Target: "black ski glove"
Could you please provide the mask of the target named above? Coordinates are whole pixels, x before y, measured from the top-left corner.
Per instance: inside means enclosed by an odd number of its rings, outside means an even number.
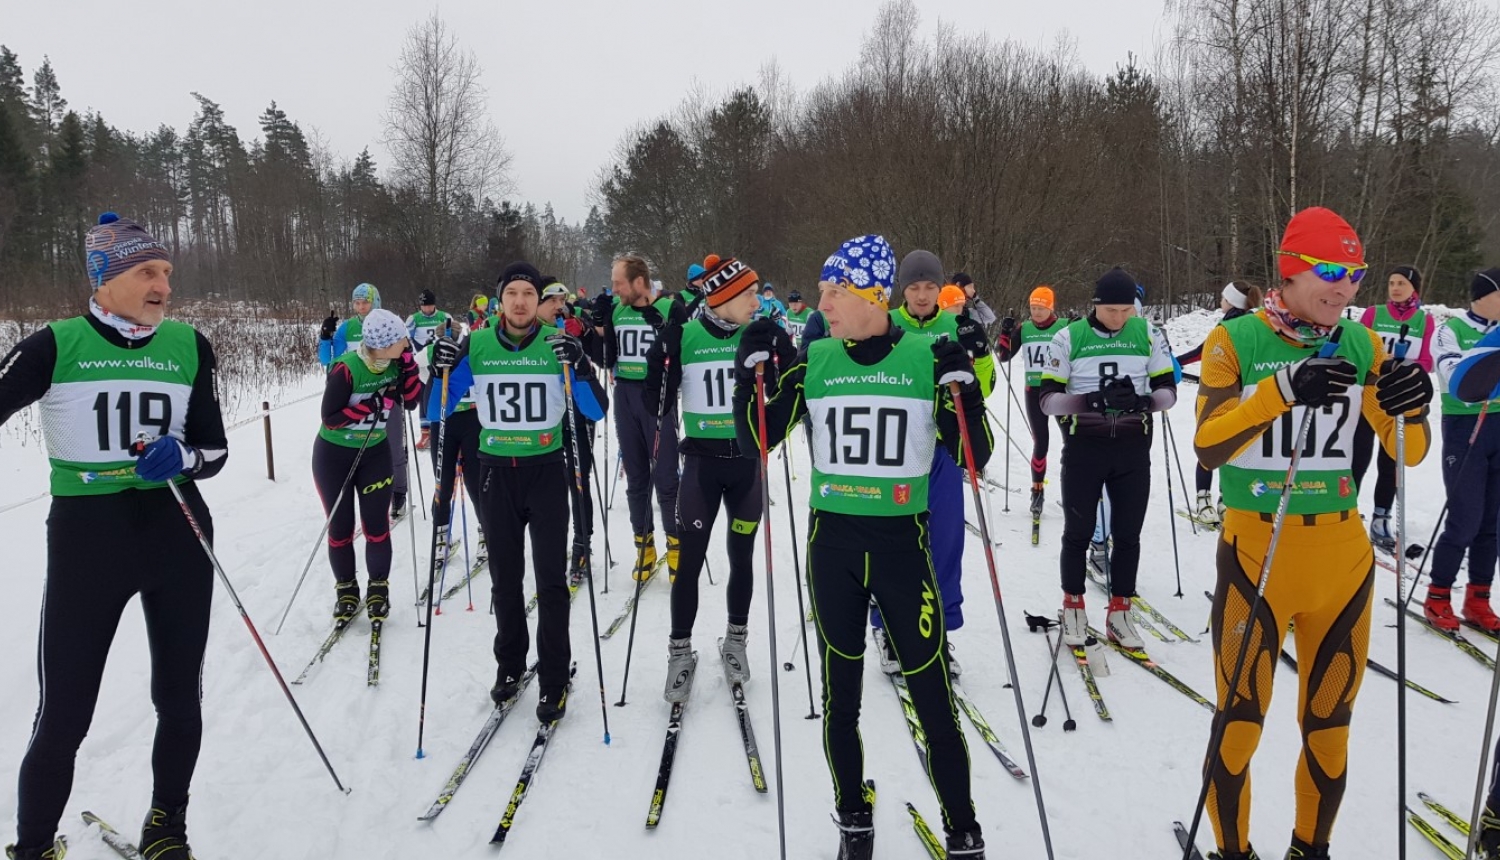
[[[335,333],[340,319],[334,314],[330,312],[330,315],[323,320],[320,331],[321,340],[331,340]]]
[[[977,357],[987,355],[990,350],[990,344],[982,326],[966,315],[958,316],[956,333],[958,344],[972,356]]]
[[[433,369],[439,372],[453,369],[459,361],[460,346],[453,338],[444,336],[439,338],[432,347],[432,354],[431,365]]]
[[[581,362],[584,356],[584,351],[581,343],[577,338],[560,331],[545,338],[545,341],[552,350],[559,362],[576,366]]]
[[[788,337],[783,329],[771,319],[758,319],[749,324],[742,335],[736,358],[735,377],[737,383],[753,383],[755,379],[755,369],[758,364],[767,364],[767,377],[774,377],[776,370],[771,357],[777,354],[780,342]]]
[[[961,345],[945,339],[932,344],[932,349],[935,361],[934,375],[938,386],[946,390],[949,382],[957,381],[962,389],[975,385],[976,377],[967,351]]]
[[[611,294],[601,293],[593,299],[592,314],[596,326],[604,326],[611,317],[614,306],[614,298]]]
[[[660,311],[653,304],[648,304],[640,309],[643,319],[654,331],[659,333],[665,324],[665,320]]]
[[[1001,321],[1000,329],[1002,334],[1009,334],[1015,330],[1016,326],[1016,321],[1014,317],[1008,316]]]
[[[1130,413],[1143,411],[1143,402],[1149,402],[1148,398],[1142,398],[1136,391],[1133,382],[1129,376],[1109,381],[1101,386],[1100,390],[1090,395],[1088,401],[1090,408],[1098,412]]]
[[[1434,387],[1430,376],[1416,361],[1389,359],[1381,367],[1380,375],[1376,384],[1377,400],[1382,410],[1392,417],[1405,414],[1429,405],[1434,395]]]
[[[1284,401],[1288,403],[1312,407],[1322,407],[1344,395],[1348,388],[1356,382],[1356,367],[1344,358],[1321,358],[1314,357],[1305,359],[1276,371],[1275,379]]]

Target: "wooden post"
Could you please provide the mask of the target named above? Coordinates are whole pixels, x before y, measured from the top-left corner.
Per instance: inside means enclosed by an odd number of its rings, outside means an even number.
[[[262,412],[268,480],[275,482],[274,459],[272,433],[270,415],[270,406],[268,401],[263,401]]]

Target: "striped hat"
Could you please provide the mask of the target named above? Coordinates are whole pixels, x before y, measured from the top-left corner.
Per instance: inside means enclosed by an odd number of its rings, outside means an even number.
[[[751,288],[759,281],[758,274],[741,261],[733,257],[722,259],[715,255],[709,255],[703,260],[704,271],[702,288],[707,304],[712,308],[719,308],[744,291]]]
[[[122,218],[112,211],[101,214],[96,225],[89,230],[85,237],[85,249],[88,269],[92,284],[95,289],[134,266],[149,260],[171,261],[170,255],[165,245],[153,237],[138,223]]]

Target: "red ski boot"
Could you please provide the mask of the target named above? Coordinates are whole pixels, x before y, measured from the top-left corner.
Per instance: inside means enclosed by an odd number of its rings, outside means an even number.
[[[1459,630],[1460,623],[1451,606],[1451,589],[1429,586],[1424,604],[1424,613],[1427,620],[1434,626],[1443,631],[1452,632]]]
[[[1490,586],[1470,584],[1467,588],[1462,612],[1464,618],[1470,625],[1492,634],[1500,632],[1500,617],[1495,614],[1490,605]]]

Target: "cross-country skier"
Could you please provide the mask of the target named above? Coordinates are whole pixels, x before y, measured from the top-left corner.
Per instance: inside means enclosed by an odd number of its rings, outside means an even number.
[[[1254,311],[1261,306],[1262,293],[1258,286],[1241,281],[1228,283],[1221,292],[1220,309],[1223,314],[1221,321],[1226,322]],[[1200,463],[1195,463],[1196,506],[1193,517],[1206,525],[1217,527],[1222,521],[1222,503],[1215,504],[1212,494],[1213,471],[1206,468]],[[1178,365],[1184,365],[1200,362],[1204,345],[1201,344],[1177,358]]]
[[[538,320],[540,272],[524,261],[508,265],[499,279],[499,312],[488,327],[472,333],[462,345],[442,338],[434,348],[434,368],[450,368],[450,389],[473,393],[483,428],[478,459],[484,475],[481,514],[486,534],[493,539],[488,558],[497,626],[494,648],[498,674],[489,695],[496,706],[516,698],[526,669],[530,645],[525,606],[526,538],[529,533],[538,609],[538,719],[549,724],[565,714],[571,657],[569,633],[570,593],[567,579],[569,499],[574,479],[563,372],[571,366],[574,405],[579,417],[601,420],[606,396],[578,339]]]
[[[335,579],[336,600],[333,615],[336,622],[349,623],[361,604],[354,539],[356,505],[364,528],[368,587],[364,601],[370,619],[383,620],[389,613],[389,573],[393,554],[390,539],[390,501],[393,479],[390,449],[386,444],[387,433],[401,433],[400,426],[388,428],[388,421],[403,414],[395,405],[399,402],[415,407],[421,395],[420,377],[403,321],[389,310],[373,309],[364,317],[362,337],[355,349],[336,358],[327,374],[321,408],[322,420],[312,454],[313,479],[329,522],[327,533],[329,559]]]
[[[1442,461],[1444,482],[1449,502],[1444,527],[1432,551],[1432,569],[1423,612],[1436,627],[1454,632],[1461,625],[1451,606],[1451,590],[1467,551],[1469,584],[1464,593],[1463,619],[1490,633],[1500,632],[1500,622],[1490,605],[1490,593],[1496,569],[1497,541],[1497,518],[1500,514],[1500,422],[1494,414],[1500,405],[1466,401],[1447,393],[1442,398]],[[1478,343],[1500,322],[1500,284],[1495,269],[1477,273],[1471,283],[1470,311],[1437,326],[1433,351],[1441,387],[1447,392],[1456,367],[1469,356],[1475,354]],[[1468,443],[1482,412],[1486,415],[1473,446]]]
[[[406,322],[412,349],[423,377],[424,385],[430,382],[429,365],[430,361],[429,348],[439,335],[453,336],[453,323],[449,314],[438,309],[434,292],[430,290],[423,290],[419,297],[418,311],[407,317]],[[421,435],[415,447],[419,450],[426,450],[430,443],[430,425],[424,416],[420,424]]]
[[[1065,520],[1059,563],[1064,594],[1062,636],[1068,645],[1083,645],[1088,635],[1084,603],[1086,551],[1094,534],[1101,494],[1107,490],[1113,509],[1108,520],[1114,543],[1112,557],[1102,566],[1109,579],[1110,596],[1105,630],[1111,639],[1127,649],[1143,650],[1144,645],[1130,618],[1140,556],[1140,534],[1150,493],[1150,457],[1154,423],[1150,413],[1169,410],[1177,399],[1172,360],[1148,322],[1135,314],[1136,282],[1131,274],[1117,267],[1105,273],[1095,284],[1093,312],[1085,319],[1068,324],[1054,336],[1040,386],[1040,406],[1046,415],[1063,417],[1062,492]]]
[[[634,580],[643,581],[654,575],[657,557],[651,497],[653,488],[665,523],[667,565],[674,576],[679,564],[677,501],[679,489],[677,439],[674,429],[678,415],[671,401],[663,402],[661,415],[646,408],[644,390],[647,369],[646,358],[660,328],[669,322],[680,323],[686,319],[685,307],[668,297],[653,301],[648,263],[640,257],[628,256],[615,260],[612,267],[612,295],[602,295],[596,300],[595,319],[605,343],[605,366],[615,374],[615,404],[614,423],[627,481],[626,494],[635,543]]]
[[[1445,403],[1451,398],[1465,404],[1481,405],[1486,402],[1493,406],[1500,405],[1500,328],[1491,327],[1455,366],[1449,368],[1443,396]],[[1500,742],[1497,742],[1486,803],[1481,816],[1476,857],[1480,860],[1500,860]],[[1500,267],[1476,273],[1470,294],[1482,293],[1475,303],[1486,301],[1486,310],[1495,311],[1496,296],[1500,296]],[[1500,449],[1494,433],[1480,432],[1486,464],[1494,462]],[[1483,509],[1497,506],[1491,496],[1496,494],[1495,480],[1489,480],[1485,488]],[[1445,408],[1444,425],[1445,450],[1449,437],[1449,416]],[[1463,433],[1464,445],[1472,426]],[[1493,576],[1494,561],[1486,568]],[[1460,457],[1472,457],[1472,453],[1463,453]],[[1471,568],[1475,562],[1471,551]]]
[[[585,325],[571,304],[567,286],[553,279],[545,278],[536,315],[540,321],[551,324],[580,341],[586,354],[592,356],[595,351],[588,342],[598,338],[592,327]],[[587,573],[591,557],[590,544],[593,532],[593,501],[591,492],[584,492],[575,497],[573,515],[573,536],[569,568],[570,584],[577,585]],[[578,452],[582,474],[586,483],[593,467],[594,421],[579,414]]]
[[[94,289],[86,314],[48,324],[16,345],[0,364],[0,423],[36,402],[51,467],[51,506],[47,521],[47,568],[37,660],[41,699],[19,775],[16,843],[5,850],[11,860],[58,860],[65,850],[55,833],[72,789],[76,753],[90,727],[114,633],[130,600],[139,594],[151,655],[151,699],[156,713],[151,806],[138,843],[146,858],[189,858],[185,815],[203,730],[200,694],[214,577],[211,564],[165,482],[174,481],[210,540],[213,522],[195,481],[215,476],[224,466],[228,446],[214,386],[216,360],[210,341],[187,324],[166,319],[172,269],[168,248],[136,223],[106,212],[86,235],[82,250]],[[136,459],[131,451],[141,433],[156,437]]]
[[[355,351],[361,344],[364,321],[369,313],[382,307],[380,292],[373,284],[363,283],[354,288],[351,298],[352,315],[341,323],[331,336],[325,336],[319,346],[319,358],[326,370],[341,357]],[[391,518],[399,518],[405,510],[408,490],[407,471],[407,454],[404,429],[404,413],[398,401],[395,414],[387,416],[387,424],[393,429],[382,436],[382,441],[389,446],[393,475],[392,492],[389,496]]]
[[[1030,463],[1032,482],[1030,511],[1034,517],[1042,512],[1048,452],[1050,444],[1050,418],[1042,412],[1040,404],[1041,378],[1049,357],[1051,342],[1059,330],[1059,320],[1054,311],[1055,296],[1051,286],[1041,285],[1034,289],[1028,298],[1029,318],[1021,324],[1018,334],[1015,319],[1008,316],[1000,322],[1001,333],[997,344],[1000,361],[1008,363],[1017,353],[1023,355],[1025,409],[1033,437],[1033,450]]]
[[[786,316],[786,330],[792,338],[795,345],[800,348],[802,335],[809,318],[815,312],[803,301],[800,291],[793,290],[788,293],[788,308]]]
[[[688,700],[696,661],[690,639],[698,609],[698,581],[721,504],[729,520],[726,542],[730,570],[727,588],[728,618],[721,653],[730,677],[743,683],[751,677],[746,647],[753,582],[753,551],[762,508],[759,462],[737,446],[732,405],[734,357],[744,331],[759,307],[756,291],[759,276],[742,261],[711,256],[704,260],[704,310],[695,320],[667,324],[649,352],[645,399],[648,410],[656,413],[663,392],[670,402],[681,393],[683,467],[678,502],[681,553],[678,574],[672,584],[668,666],[664,696],[669,703]],[[777,340],[779,366],[789,367],[797,352],[784,332]]]
[[[1348,731],[1368,649],[1374,569],[1369,539],[1359,520],[1351,467],[1355,417],[1364,415],[1387,450],[1395,450],[1395,415],[1406,415],[1406,466],[1419,464],[1430,446],[1426,415],[1434,387],[1418,362],[1388,359],[1379,336],[1342,315],[1366,269],[1360,239],[1347,221],[1328,209],[1313,206],[1290,220],[1276,254],[1282,282],[1267,295],[1262,309],[1214,327],[1204,344],[1195,449],[1200,462],[1221,472],[1226,511],[1217,558],[1218,581],[1212,615],[1219,718],[1227,721],[1219,748],[1208,751],[1208,813],[1223,860],[1247,860],[1256,856],[1250,844],[1250,768],[1272,692],[1273,670],[1288,625],[1295,622],[1302,748],[1295,779],[1296,806],[1290,858],[1329,858],[1328,845],[1349,774]],[[1315,410],[1284,520],[1276,517],[1291,456],[1309,409]],[[1273,532],[1278,542],[1258,614],[1250,618]],[[1242,675],[1231,692],[1232,675],[1244,635],[1251,637]],[[1317,357],[1335,330],[1343,330],[1334,358]]]
[[[926,250],[914,250],[901,259],[897,279],[903,302],[889,313],[894,324],[908,333],[931,342],[946,339],[958,344],[972,359],[982,395],[987,397],[994,382],[994,361],[986,334],[971,318],[942,312],[938,305],[944,272],[939,258]],[[936,570],[948,633],[963,627],[962,557],[966,539],[963,477],[946,447],[939,446],[933,453],[928,491],[933,566]],[[898,670],[898,665],[887,638],[881,666],[890,674]],[[960,674],[961,666],[954,657],[952,639],[946,641],[945,655],[951,674]],[[872,624],[879,628],[883,626],[878,612],[872,612]]]
[[[1413,266],[1396,266],[1389,275],[1387,283],[1388,299],[1386,303],[1367,308],[1360,319],[1360,323],[1380,335],[1388,354],[1392,354],[1402,326],[1407,326],[1408,358],[1416,361],[1429,373],[1434,369],[1432,348],[1435,332],[1439,327],[1423,307],[1420,299],[1421,273]],[[1361,421],[1356,429],[1353,468],[1356,486],[1363,489],[1365,475],[1374,453],[1377,460],[1377,477],[1374,493],[1374,506],[1369,528],[1372,544],[1388,553],[1394,550],[1396,541],[1391,529],[1390,512],[1396,495],[1394,459],[1385,451],[1374,452],[1374,431],[1367,422]]]
[[[984,857],[984,844],[970,797],[969,762],[944,659],[946,627],[930,551],[928,496],[934,450],[969,468],[983,468],[993,445],[972,361],[959,341],[922,338],[896,324],[887,309],[897,263],[885,238],[868,234],[845,242],[825,263],[820,276],[820,307],[833,335],[803,347],[790,367],[778,371],[773,360],[780,338],[772,323],[757,320],[743,333],[737,357],[734,402],[737,436],[742,451],[760,450],[754,367],[763,365],[766,389],[766,446],[779,445],[806,416],[813,434],[807,575],[822,662],[824,747],[833,779],[842,858],[868,860],[873,850],[872,808],[863,788],[863,751],[858,731],[867,609],[873,600],[879,609],[927,738],[930,780],[940,801],[949,857],[964,860]],[[964,464],[958,422],[948,383],[958,381],[976,462]],[[905,274],[928,274],[928,262]]]
[[[949,281],[963,290],[966,297],[966,309],[969,315],[982,326],[987,327],[995,324],[997,320],[997,314],[977,295],[977,288],[971,276],[964,272],[955,272]]]

